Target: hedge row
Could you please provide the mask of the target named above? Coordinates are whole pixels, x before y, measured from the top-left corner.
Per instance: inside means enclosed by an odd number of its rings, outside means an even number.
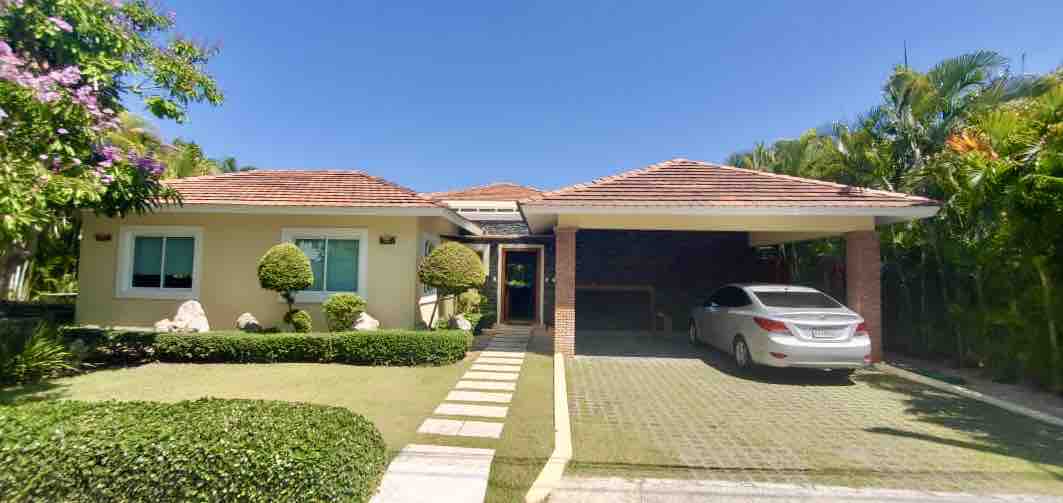
[[[149,402],[42,402],[14,407],[0,407],[0,493],[1,501],[131,502],[210,501],[369,501],[389,461],[381,434],[370,421],[343,408],[269,401],[205,399],[168,404]]]
[[[463,359],[471,341],[471,336],[464,331],[450,330],[428,332],[395,330],[310,334],[293,333],[255,334],[235,332],[179,333],[122,332],[91,333],[91,329],[69,329],[63,332],[66,339],[81,339],[88,345],[123,349],[129,352],[151,352],[151,358],[167,362],[238,363],[306,362],[404,366],[449,364]]]

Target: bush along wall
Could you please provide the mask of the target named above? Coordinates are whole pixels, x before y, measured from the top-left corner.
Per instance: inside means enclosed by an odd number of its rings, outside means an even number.
[[[385,442],[371,421],[344,408],[270,401],[203,399],[168,404],[149,402],[44,402],[15,407],[0,407],[0,493],[0,501],[153,502],[216,501],[325,501],[366,502],[374,493],[388,462]]]
[[[187,334],[158,334],[154,346],[155,358],[167,362],[263,363],[292,362],[340,363],[362,365],[393,365],[397,366],[450,364],[464,359],[472,337],[466,332],[454,330],[430,332],[416,331],[384,330],[378,331],[313,334],[282,333],[274,334],[217,333]]]

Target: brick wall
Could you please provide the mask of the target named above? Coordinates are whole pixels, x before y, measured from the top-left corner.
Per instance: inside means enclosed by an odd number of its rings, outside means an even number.
[[[559,228],[555,230],[555,244],[556,262],[555,287],[554,351],[568,356],[574,355],[575,345],[575,301],[577,234],[577,229]]]
[[[871,336],[872,350],[872,361],[882,361],[882,334],[881,271],[879,234],[873,230],[846,233],[846,289],[848,306],[865,318]]]

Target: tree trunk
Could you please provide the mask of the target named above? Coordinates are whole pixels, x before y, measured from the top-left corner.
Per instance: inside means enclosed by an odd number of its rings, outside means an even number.
[[[1038,256],[1032,260],[1040,279],[1042,294],[1042,298],[1046,315],[1050,350],[1050,377],[1051,389],[1055,392],[1063,391],[1063,382],[1061,382],[1061,375],[1060,361],[1061,357],[1058,336],[1051,279],[1049,275],[1046,257]]]

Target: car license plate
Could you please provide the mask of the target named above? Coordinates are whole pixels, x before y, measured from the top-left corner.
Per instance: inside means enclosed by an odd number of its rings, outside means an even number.
[[[822,339],[830,339],[839,338],[841,335],[841,330],[833,328],[812,328],[811,333],[813,338]]]

